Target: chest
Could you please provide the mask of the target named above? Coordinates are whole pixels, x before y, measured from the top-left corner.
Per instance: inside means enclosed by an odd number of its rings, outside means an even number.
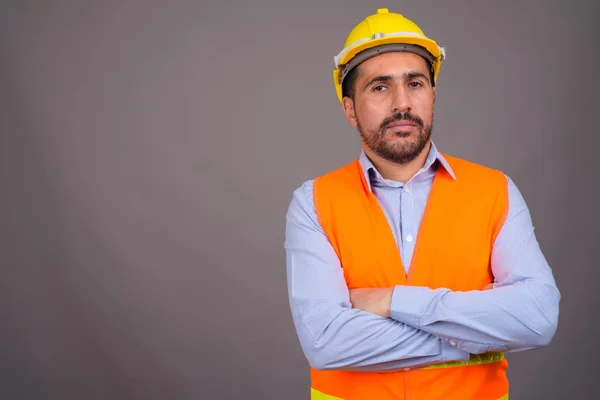
[[[465,290],[480,289],[493,280],[490,263],[495,222],[492,205],[481,204],[481,197],[461,195],[452,185],[437,182],[424,199],[410,199],[405,192],[401,194],[408,200],[403,202],[400,198],[381,202],[381,194],[371,194],[354,206],[352,216],[348,218],[336,218],[337,229],[335,239],[345,278],[349,288],[368,287],[387,287],[395,285],[414,285],[434,288],[443,287],[455,290]]]

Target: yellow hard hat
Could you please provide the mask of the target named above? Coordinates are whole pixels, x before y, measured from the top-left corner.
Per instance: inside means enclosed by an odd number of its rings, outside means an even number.
[[[445,59],[445,49],[441,47],[433,40],[425,36],[424,32],[415,23],[398,13],[390,13],[387,8],[380,8],[376,14],[368,16],[353,28],[346,39],[343,50],[334,58],[334,66],[333,76],[336,92],[341,103],[342,99],[342,82],[348,72],[365,60],[383,53],[393,51],[407,51],[421,55],[429,61],[433,69],[434,83],[436,82],[442,60]]]

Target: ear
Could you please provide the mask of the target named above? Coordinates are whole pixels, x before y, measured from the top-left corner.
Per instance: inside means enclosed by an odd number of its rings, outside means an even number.
[[[434,86],[432,89],[434,98],[433,100],[435,104],[436,96],[436,91],[437,87]]]
[[[342,100],[342,104],[344,113],[346,118],[351,125],[356,128],[358,125],[356,118],[354,101],[350,98],[345,96]]]

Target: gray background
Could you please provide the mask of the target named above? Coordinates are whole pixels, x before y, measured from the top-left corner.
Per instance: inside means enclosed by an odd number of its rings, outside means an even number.
[[[283,238],[286,212],[293,190],[305,181],[344,164],[359,154],[359,136],[345,121],[331,81],[332,63],[352,25],[382,6],[406,14],[449,50],[439,80],[434,138],[441,151],[503,170],[515,180],[529,204],[540,243],[554,271],[562,295],[560,324],[553,343],[546,349],[510,355],[511,399],[598,399],[598,271],[596,259],[599,228],[597,161],[598,55],[598,2],[568,1],[412,1],[367,4],[363,1],[244,2],[156,1],[2,1],[0,4],[0,182],[1,186],[0,243],[0,399],[308,399],[308,369],[293,328],[287,298]]]

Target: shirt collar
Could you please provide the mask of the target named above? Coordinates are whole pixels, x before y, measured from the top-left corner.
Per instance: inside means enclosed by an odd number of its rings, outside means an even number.
[[[455,181],[456,177],[452,169],[447,161],[441,153],[440,153],[432,140],[430,139],[431,147],[422,171],[427,171],[438,161]],[[361,150],[359,161],[364,175],[370,191],[372,190],[371,183],[370,171],[373,171],[377,179],[384,180],[384,179],[372,163],[363,150]]]

